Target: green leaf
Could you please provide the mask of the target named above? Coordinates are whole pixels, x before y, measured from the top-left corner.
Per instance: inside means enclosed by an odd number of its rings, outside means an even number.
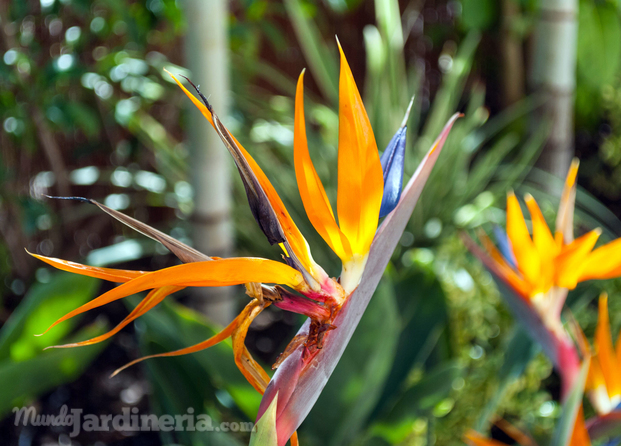
[[[320,33],[315,24],[306,14],[300,0],[284,0],[287,13],[295,31],[299,42],[310,69],[322,92],[333,104],[338,104],[338,72],[334,57],[332,53],[324,43]]]
[[[73,329],[79,318],[73,318],[60,324],[45,335],[38,337],[33,335],[43,333],[54,321],[93,298],[99,286],[100,281],[89,277],[61,272],[53,274],[48,284],[37,283],[32,286],[23,300],[0,331],[0,360],[10,358],[15,361],[20,361],[32,358],[40,353],[43,348],[57,343],[69,332]]]
[[[493,25],[497,15],[497,3],[492,0],[461,0],[462,5],[461,24],[467,30],[476,30],[483,31]]]
[[[400,334],[394,361],[390,374],[385,383],[381,398],[377,405],[374,415],[378,415],[395,402],[403,388],[403,384],[414,367],[423,366],[430,361],[430,356],[448,323],[448,313],[445,294],[434,272],[411,268],[396,280],[396,291],[399,307],[398,313],[399,317]]]
[[[612,4],[604,2],[598,3],[588,1],[581,1],[579,14],[578,53],[577,60],[579,76],[592,88],[598,92],[605,85],[613,82],[618,71],[621,60],[621,18]]]
[[[498,387],[494,394],[486,404],[479,416],[476,426],[476,430],[482,432],[496,410],[503,397],[508,386],[523,374],[528,364],[540,350],[539,345],[534,342],[525,332],[522,327],[517,324],[512,336],[504,349],[504,361],[498,374],[500,378]]]
[[[44,352],[33,358],[17,362],[7,359],[0,362],[0,382],[6,383],[0,387],[0,418],[9,413],[12,408],[26,403],[31,399],[58,386],[73,381],[81,375],[91,362],[105,347],[107,343],[103,342],[95,345],[71,349],[56,349]],[[105,333],[105,324],[93,324],[80,331],[77,335],[71,338],[69,342],[90,338]]]
[[[463,374],[463,367],[456,361],[448,361],[425,374],[423,378],[402,394],[397,402],[388,414],[381,418],[382,424],[398,425],[406,418],[411,418],[412,416],[428,414],[440,403],[447,397],[452,388],[452,382]]]
[[[276,421],[277,406],[278,394],[277,393],[266,411],[256,424],[256,430],[252,432],[249,446],[278,446],[277,440]]]

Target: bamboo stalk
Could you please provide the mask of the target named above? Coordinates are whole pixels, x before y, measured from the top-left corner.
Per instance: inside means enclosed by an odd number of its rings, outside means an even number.
[[[231,167],[227,152],[216,133],[200,114],[190,105],[189,133],[191,180],[194,191],[193,238],[195,247],[200,251],[211,256],[228,257],[233,249],[233,229],[230,216],[231,200]],[[193,82],[202,86],[202,90],[208,97],[216,112],[224,118],[228,112],[229,88],[228,61],[228,13],[226,0],[188,0],[184,2],[188,27],[185,44],[187,66],[191,70]],[[233,316],[232,288],[226,288],[196,288],[193,297],[193,305],[218,323],[227,324]]]
[[[577,24],[578,4],[577,0],[540,0],[540,15],[536,30],[534,51],[530,79],[532,87],[545,97],[544,105],[537,117],[551,119],[551,133],[538,163],[541,168],[561,178],[567,173],[574,151],[574,103],[576,60]]]

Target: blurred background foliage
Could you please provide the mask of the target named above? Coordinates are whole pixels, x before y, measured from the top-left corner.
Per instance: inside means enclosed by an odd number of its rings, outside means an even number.
[[[339,263],[309,223],[298,195],[292,164],[293,97],[297,75],[305,66],[309,145],[330,199],[336,196],[338,61],[334,34],[338,34],[361,91],[381,150],[397,129],[412,95],[415,104],[408,123],[407,180],[448,117],[459,109],[467,115],[456,124],[382,282],[344,356],[299,434],[303,445],[369,444],[458,445],[466,428],[489,430],[494,417],[503,417],[541,439],[549,438],[560,412],[558,379],[548,362],[514,323],[487,273],[465,253],[456,231],[504,221],[504,195],[509,188],[534,194],[551,222],[558,198],[537,191],[552,178],[532,167],[548,135],[549,122],[528,119],[542,101],[529,93],[524,79],[538,7],[537,0],[283,0],[232,0],[229,5],[231,111],[225,123],[264,168],[312,248],[315,259],[333,276],[339,273]],[[46,346],[89,337],[117,324],[138,301],[118,302],[60,326],[42,338],[32,338],[62,314],[112,285],[52,271],[25,254],[29,251],[92,264],[149,270],[176,263],[164,248],[129,231],[86,204],[46,200],[43,194],[84,196],[96,199],[190,243],[194,191],[188,179],[189,154],[184,141],[190,110],[186,100],[161,70],[188,75],[182,49],[186,25],[182,0],[10,0],[0,2],[0,122],[0,321],[0,383],[0,409],[2,434],[12,445],[54,443],[67,436],[63,428],[14,427],[10,409],[33,403],[41,413],[57,413],[63,404],[97,414],[120,413],[122,406],[137,407],[141,413],[185,414],[189,407],[218,421],[253,421],[260,399],[234,367],[230,343],[194,355],[148,361],[110,379],[111,371],[140,355],[176,349],[207,338],[218,328],[203,315],[170,299],[104,344],[69,350],[41,350]],[[577,220],[578,232],[602,225],[605,239],[621,236],[621,2],[610,0],[580,0],[576,105],[576,153],[582,160]],[[296,316],[271,308],[254,323],[246,344],[268,370],[302,321]],[[84,433],[74,440],[82,444],[245,444],[248,434],[139,433],[128,437],[114,432]],[[278,259],[279,253],[265,242],[248,209],[241,182],[235,178],[233,218],[237,253]],[[596,286],[588,284],[574,291],[569,302],[586,335],[594,333]],[[609,291],[613,333],[621,326],[620,281],[599,284]],[[509,45],[519,49],[516,70],[508,71],[500,61]],[[206,95],[217,94],[218,86],[201,86]],[[241,306],[246,299],[240,289],[235,300]],[[506,440],[500,431],[491,426],[493,436]]]

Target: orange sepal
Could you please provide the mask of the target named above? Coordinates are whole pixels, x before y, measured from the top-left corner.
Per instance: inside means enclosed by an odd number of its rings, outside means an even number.
[[[575,157],[571,163],[564,186],[557,215],[555,230],[555,235],[560,245],[573,242],[573,217],[575,204],[576,190],[576,181],[579,164],[579,160]]]
[[[249,311],[248,310],[249,304],[230,324],[217,334],[206,340],[192,346],[173,351],[145,356],[132,361],[123,366],[112,373],[111,377],[115,376],[123,370],[144,360],[159,357],[166,357],[179,356],[197,352],[213,346],[230,337],[248,315]]]
[[[530,296],[532,288],[531,284],[523,280],[513,268],[507,263],[505,259],[484,231],[480,230],[477,234],[478,238],[489,255],[499,267],[499,271],[508,282],[518,291],[519,295],[526,298]]]
[[[601,230],[597,229],[585,234],[572,242],[568,245],[563,246],[561,253],[554,261],[555,265],[556,275],[555,282],[558,286],[569,289],[574,289],[582,275],[586,260],[589,256],[601,233]]]
[[[588,432],[585,425],[584,418],[584,413],[582,404],[581,404],[577,414],[571,438],[568,446],[590,446],[591,444]]]
[[[590,253],[585,262],[580,279],[580,281],[595,279],[606,279],[615,278],[621,276],[621,237],[596,249]]]
[[[297,87],[295,101],[294,148],[294,160],[297,183],[305,210],[313,226],[334,252],[344,261],[351,258],[352,252],[348,241],[337,225],[331,206],[324,188],[311,160],[308,148],[304,112],[303,81],[304,71],[299,76]]]
[[[270,378],[260,365],[254,360],[244,344],[248,329],[253,321],[270,303],[266,301],[262,303],[256,300],[254,300],[248,304],[244,310],[246,315],[232,333],[232,338],[234,358],[237,367],[247,380],[259,393],[263,394],[269,382]]]
[[[606,385],[606,387],[609,397],[617,396],[621,394],[621,374],[619,368],[619,364],[612,344],[612,340],[609,322],[608,305],[608,297],[606,293],[602,293],[599,299],[599,312],[597,325],[594,342],[597,356]]]
[[[548,290],[553,285],[554,277],[554,266],[552,260],[558,253],[559,249],[555,240],[545,220],[537,203],[531,195],[526,195],[525,200],[531,217],[533,232],[532,239],[539,256],[541,264],[541,270],[538,282],[538,289],[542,291]]]
[[[295,289],[303,288],[304,279],[300,272],[285,264],[266,259],[254,258],[232,258],[184,264],[148,273],[121,285],[109,291],[65,315],[52,324],[44,333],[59,323],[84,312],[136,293],[149,289],[171,286],[225,286],[236,285],[248,282],[273,283],[287,285]]]
[[[528,282],[532,284],[537,284],[540,277],[541,265],[541,260],[531,238],[518,201],[513,192],[509,192],[507,196],[507,209],[506,213],[507,225],[506,223],[507,234],[515,255],[518,268]]]
[[[107,268],[95,267],[81,264],[56,258],[48,257],[31,253],[27,251],[26,252],[30,255],[60,270],[109,281],[119,283],[124,283],[148,273],[142,271],[124,270]]]
[[[339,49],[341,57],[339,85],[339,134],[338,157],[338,186],[337,209],[340,229],[349,241],[353,253],[363,256],[368,253],[377,228],[383,192],[383,174],[375,138],[361,98],[345,56],[339,43]]]
[[[106,333],[91,339],[73,343],[47,347],[45,348],[69,348],[90,345],[98,343],[108,339],[130,323],[150,310],[160,303],[163,299],[173,293],[184,289],[184,287],[169,286],[152,290],[132,311],[127,317],[114,328]]]

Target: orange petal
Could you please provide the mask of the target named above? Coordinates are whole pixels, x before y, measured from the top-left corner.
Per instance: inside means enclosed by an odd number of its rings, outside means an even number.
[[[477,232],[478,237],[488,254],[495,262],[499,268],[499,271],[503,276],[519,293],[522,297],[530,297],[532,290],[532,285],[521,278],[516,272],[507,262],[503,256],[485,233],[482,230]]]
[[[291,217],[273,186],[265,174],[252,157],[236,139],[232,134],[231,137],[236,144],[237,144],[264,191],[274,210],[281,225],[286,237],[290,244],[292,249],[307,270],[312,273],[315,269],[315,263],[312,259],[308,245],[303,236],[293,221]],[[211,113],[204,104],[188,91],[178,79],[169,72],[164,70],[169,74],[188,97],[213,126],[213,119]]]
[[[621,276],[621,238],[613,241],[598,248],[591,253],[586,260],[580,279],[582,281],[593,279],[604,279],[615,278]]]
[[[540,277],[541,265],[541,260],[533,242],[531,238],[525,221],[518,201],[514,193],[510,192],[507,197],[507,235],[511,242],[516,259],[518,268],[528,282],[534,285],[537,284]]]
[[[60,270],[76,273],[82,275],[119,283],[124,283],[148,273],[141,271],[123,270],[106,268],[94,267],[60,259],[42,256],[25,251],[30,255]]]
[[[606,384],[609,397],[614,397],[621,394],[621,374],[615,352],[613,348],[609,322],[608,307],[607,303],[608,297],[604,292],[599,299],[599,311],[598,322],[595,335],[595,346],[597,355]]]
[[[616,350],[617,360],[620,365],[621,363],[621,332],[620,330],[616,343]]]
[[[526,204],[530,212],[533,230],[533,234],[532,239],[539,256],[541,263],[541,270],[539,279],[538,288],[543,291],[547,290],[553,285],[554,277],[554,265],[552,260],[558,253],[558,248],[554,238],[544,218],[538,205],[532,196],[528,194],[525,199]]]
[[[556,250],[556,243],[552,234],[544,218],[538,205],[532,196],[529,194],[525,197],[525,201],[530,213],[533,227],[533,243],[539,252],[545,254],[549,252],[554,254]]]
[[[562,243],[567,244],[573,241],[573,217],[575,204],[576,190],[576,181],[579,164],[579,160],[574,158],[569,169],[561,197],[559,208],[557,215],[555,233],[562,239]]]
[[[48,328],[46,332],[59,323],[84,312],[130,295],[149,289],[171,286],[223,286],[236,285],[248,282],[275,283],[287,285],[295,289],[301,287],[304,281],[301,273],[285,264],[266,259],[254,258],[233,258],[183,264],[145,274],[113,289],[72,311],[59,319]]]
[[[586,428],[584,420],[584,414],[582,404],[581,404],[577,414],[571,438],[568,446],[590,446],[591,444],[587,429]]]
[[[290,438],[291,446],[299,446],[298,436],[296,430]]]
[[[352,254],[348,240],[341,231],[337,224],[329,201],[320,179],[317,174],[309,154],[307,142],[304,112],[303,83],[304,71],[299,76],[296,93],[295,106],[294,151],[295,172],[299,190],[305,210],[313,226],[334,252],[344,261],[350,258]]]
[[[55,346],[47,348],[68,348],[95,344],[104,341],[120,331],[124,327],[156,306],[166,297],[173,293],[184,289],[184,287],[177,287],[171,286],[156,289],[151,291],[132,311],[126,318],[113,329],[106,333],[91,339],[74,343]]]
[[[248,329],[253,321],[269,304],[269,301],[261,304],[257,301],[253,301],[247,305],[247,314],[232,334],[234,357],[236,365],[247,380],[259,393],[263,394],[270,380],[270,378],[260,365],[256,362],[244,344]]]
[[[235,330],[248,315],[248,305],[231,323],[220,332],[208,339],[192,346],[181,349],[175,351],[145,356],[132,361],[120,368],[116,370],[112,373],[111,377],[115,376],[123,370],[137,363],[147,359],[159,357],[166,357],[179,356],[200,351],[213,346],[221,342],[231,336]]]
[[[383,192],[383,175],[378,151],[372,128],[346,58],[339,43],[341,59],[339,86],[339,136],[338,159],[338,186],[337,209],[340,228],[349,241],[354,254],[364,255],[368,252],[377,227]]]
[[[586,260],[589,256],[602,230],[596,229],[580,237],[569,244],[562,247],[561,254],[554,260],[556,271],[556,284],[561,287],[569,289],[574,289],[582,275],[582,272],[585,266]]]

